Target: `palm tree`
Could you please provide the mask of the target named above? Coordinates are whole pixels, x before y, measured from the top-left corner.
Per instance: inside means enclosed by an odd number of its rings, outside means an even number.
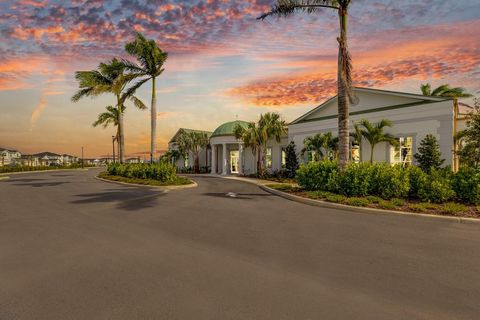
[[[258,19],[262,20],[271,15],[276,16],[290,16],[296,11],[301,11],[309,13],[314,13],[322,9],[334,9],[338,13],[340,24],[340,34],[337,40],[339,44],[337,77],[338,117],[339,156],[339,164],[341,169],[345,168],[349,160],[349,108],[351,103],[355,103],[357,99],[354,94],[352,88],[352,79],[351,75],[352,71],[351,58],[348,50],[347,33],[347,26],[348,10],[352,0],[277,0],[277,4],[272,7],[270,11],[261,15]]]
[[[102,125],[104,129],[108,127],[110,124],[117,128],[117,133],[116,131],[115,139],[119,147],[119,134],[120,136],[119,127],[119,117],[120,113],[118,109],[112,106],[107,106],[106,109],[107,111],[100,114],[97,119],[92,125],[95,127]]]
[[[370,143],[371,149],[370,162],[373,163],[373,159],[374,149],[377,143],[386,142],[394,146],[398,145],[398,142],[393,135],[384,132],[385,127],[392,127],[393,125],[391,121],[384,119],[379,122],[373,124],[367,120],[363,120],[359,123],[365,128],[361,130],[362,136]]]
[[[262,133],[259,127],[256,123],[252,122],[248,124],[247,128],[237,124],[234,130],[234,135],[236,139],[242,140],[243,144],[244,144],[245,148],[250,148],[253,156],[256,160],[256,172],[258,173],[262,172],[261,155],[261,149],[263,144],[262,137]]]
[[[258,122],[258,126],[260,130],[261,134],[261,138],[262,146],[261,151],[262,159],[261,158],[262,167],[265,162],[267,143],[269,139],[274,138],[279,144],[282,138],[287,132],[287,126],[285,121],[281,119],[280,114],[273,112],[267,112],[269,113],[262,114]]]
[[[308,151],[312,152],[313,150],[312,161],[318,161],[325,156],[324,155],[322,148],[323,149],[325,140],[323,135],[322,133],[318,133],[313,136],[308,137],[304,139],[304,147],[301,151],[302,156]]]
[[[153,163],[156,152],[157,121],[156,94],[156,78],[162,74],[164,70],[163,66],[168,57],[168,53],[161,50],[154,40],[145,38],[141,33],[137,33],[134,41],[126,44],[125,49],[127,53],[133,56],[138,60],[140,64],[135,63],[127,60],[122,60],[125,66],[136,78],[142,78],[129,91],[134,92],[144,84],[150,80],[152,80],[151,110],[151,144],[150,159]]]
[[[465,98],[472,97],[472,95],[468,93],[467,93],[465,89],[461,87],[455,87],[451,88],[449,84],[445,84],[441,85],[433,90],[432,89],[430,83],[426,83],[428,84],[422,84],[421,87],[422,94],[426,96],[437,96],[442,97],[461,98]]]
[[[84,71],[76,71],[75,77],[79,84],[79,90],[72,96],[71,101],[76,102],[85,97],[95,97],[107,93],[113,94],[116,98],[116,108],[122,111],[118,113],[119,152],[119,157],[120,163],[124,163],[124,122],[123,117],[125,109],[124,103],[128,98],[139,109],[144,109],[146,108],[142,101],[137,98],[132,92],[124,91],[127,85],[135,77],[125,74],[125,67],[122,62],[115,58],[105,63],[100,63],[98,70]]]
[[[199,157],[200,151],[208,146],[209,140],[208,136],[205,132],[201,132],[191,131],[189,132],[182,130],[179,135],[177,139],[177,143],[179,147],[179,151],[184,155],[188,157],[190,153],[194,156],[194,172],[199,174],[200,170],[200,164]]]

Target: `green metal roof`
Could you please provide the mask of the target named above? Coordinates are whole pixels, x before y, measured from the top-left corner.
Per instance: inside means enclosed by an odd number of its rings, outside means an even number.
[[[245,128],[247,128],[249,124],[249,122],[239,120],[235,120],[237,121],[228,122],[221,125],[212,133],[211,137],[220,136],[225,136],[232,135],[234,134],[234,130],[237,125],[239,125]]]

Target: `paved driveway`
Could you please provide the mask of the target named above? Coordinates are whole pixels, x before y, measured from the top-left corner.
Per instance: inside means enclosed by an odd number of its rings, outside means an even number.
[[[242,182],[209,177],[197,177],[198,188],[162,193],[152,189],[121,186],[94,180],[97,170],[12,175],[10,179],[0,181],[0,319],[276,319],[478,319],[480,314],[480,224],[463,224],[437,219],[390,215],[373,215],[313,207],[289,201],[269,194],[253,185]],[[236,193],[237,197],[224,196],[230,192]]]

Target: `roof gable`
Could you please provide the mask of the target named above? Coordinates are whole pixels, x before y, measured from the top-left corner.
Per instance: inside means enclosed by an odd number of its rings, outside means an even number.
[[[209,138],[212,134],[212,132],[200,130],[184,128],[179,128],[175,134],[170,140],[169,143],[173,143],[176,142],[177,139],[181,132],[188,132],[186,133],[192,132],[205,133]]]
[[[414,106],[415,105],[432,103],[444,101],[452,99],[441,97],[432,97],[414,94],[366,88],[359,88],[355,87],[354,92],[359,99],[359,103],[350,107],[350,114],[356,114],[367,113],[379,110]],[[338,101],[337,96],[335,96],[292,122],[292,124],[331,118],[336,118],[338,115]]]

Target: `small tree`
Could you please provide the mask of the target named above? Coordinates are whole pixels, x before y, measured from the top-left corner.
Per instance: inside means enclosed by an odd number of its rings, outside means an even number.
[[[392,121],[384,119],[376,123],[372,123],[367,120],[363,120],[359,123],[365,128],[361,132],[363,137],[369,142],[371,147],[370,162],[373,163],[374,148],[378,143],[385,142],[389,143],[391,145],[396,146],[398,143],[394,137],[390,134],[384,132],[384,128],[393,126]]]
[[[179,150],[186,160],[190,153],[194,158],[194,172],[199,174],[200,170],[200,164],[199,157],[201,150],[207,147],[209,142],[209,139],[206,133],[193,131],[189,132],[182,130],[178,137],[177,141],[179,148]]]
[[[285,166],[286,176],[289,178],[294,178],[296,174],[296,172],[299,167],[298,158],[297,158],[295,142],[291,141],[285,150],[286,156],[286,162]]]
[[[419,152],[414,155],[414,156],[418,163],[418,166],[425,172],[429,172],[433,169],[439,169],[443,163],[444,163],[445,159],[441,159],[441,154],[438,142],[435,136],[428,134],[420,143]]]
[[[460,150],[458,153],[460,157],[461,165],[465,165],[473,167],[480,167],[480,100],[476,97],[473,111],[468,114],[467,119],[467,128],[464,130],[458,133],[456,138],[463,142]]]

